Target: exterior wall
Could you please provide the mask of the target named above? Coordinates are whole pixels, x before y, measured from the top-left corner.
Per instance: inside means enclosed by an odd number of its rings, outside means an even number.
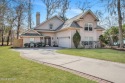
[[[22,37],[23,41],[23,47],[25,43],[30,43],[30,38],[34,38],[34,41],[35,43],[40,42],[40,37]]]
[[[40,42],[40,38],[36,37],[38,38],[35,38],[35,42]]]
[[[85,15],[83,20],[79,21],[78,24],[83,28],[80,29],[81,41],[84,41],[85,36],[92,37],[93,37],[93,40],[96,41],[97,41],[97,37],[96,32],[97,34],[96,29],[94,29],[97,25],[97,21],[95,21],[95,19],[92,15],[88,13],[88,14]],[[85,32],[84,27],[86,23],[92,23],[93,25],[92,29],[93,27],[93,30],[91,31],[86,31]]]
[[[54,43],[52,42],[56,41],[56,38],[55,33],[51,32],[42,32],[42,34],[45,38],[47,36],[51,37],[51,45],[52,47]],[[44,43],[44,40],[43,41]]]
[[[46,29],[50,30],[50,28],[49,25],[49,24],[53,24],[53,29],[51,29],[51,30],[55,30],[56,29],[61,25],[64,23],[56,17],[55,17],[53,18],[50,20],[49,20],[41,25],[42,26],[39,26],[35,29]]]
[[[23,37],[23,44],[31,42],[29,41],[31,40],[27,37]]]
[[[102,35],[102,30],[97,30],[97,34],[96,32],[97,36],[97,40],[99,41],[99,36]]]
[[[71,34],[71,30],[67,30],[69,29],[62,31],[56,33],[56,41],[57,45],[59,42],[58,38],[61,37],[65,37],[63,38],[68,37],[69,37],[69,45],[70,43],[69,48],[71,48],[71,37],[72,39]]]

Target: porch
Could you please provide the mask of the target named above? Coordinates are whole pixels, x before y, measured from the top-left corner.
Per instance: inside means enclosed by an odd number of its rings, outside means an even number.
[[[23,39],[23,47],[39,47],[52,46],[53,44],[52,45],[52,40],[53,38],[49,36],[42,36],[38,37],[34,36],[35,37],[29,36],[31,37],[25,37],[21,38]]]

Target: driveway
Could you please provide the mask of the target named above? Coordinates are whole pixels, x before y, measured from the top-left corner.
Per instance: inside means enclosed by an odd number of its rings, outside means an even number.
[[[27,58],[36,60],[40,62],[45,62],[53,64],[62,66],[68,68],[82,72],[98,77],[104,79],[117,83],[125,83],[125,64],[118,63],[106,61],[94,59],[82,57],[76,56],[67,55],[63,54],[56,53],[55,51],[60,49],[62,48],[45,47],[47,48],[30,48],[14,49],[17,51],[21,52],[22,56],[27,57]]]

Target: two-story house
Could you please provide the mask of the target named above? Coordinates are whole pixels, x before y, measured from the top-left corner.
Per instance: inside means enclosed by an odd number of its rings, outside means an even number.
[[[76,30],[78,31],[81,37],[81,39],[79,47],[81,47],[83,46],[87,48],[95,48],[100,46],[99,39],[99,37],[102,33],[104,29],[104,28],[101,27],[97,25],[97,23],[99,20],[94,13],[90,10],[87,11],[76,16],[72,18],[67,20],[67,21],[62,20],[62,18],[57,16],[55,16],[41,23],[40,22],[40,13],[37,13],[36,16],[36,27],[34,29],[30,29],[23,33],[22,33],[20,37],[23,39],[23,44],[33,42],[42,42],[49,46],[53,46],[56,43],[59,47],[74,48],[73,37],[74,33],[75,35]]]

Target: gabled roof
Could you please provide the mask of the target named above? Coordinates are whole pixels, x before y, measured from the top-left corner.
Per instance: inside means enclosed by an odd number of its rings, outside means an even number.
[[[21,36],[42,36],[42,34],[38,33],[36,30],[30,29],[26,31],[21,34]]]
[[[83,18],[86,14],[91,13],[92,15],[96,20],[97,21],[99,21],[98,17],[96,17],[94,13],[90,10],[86,11],[85,14],[84,12],[82,16]]]
[[[65,21],[60,17],[56,15],[43,22],[34,28],[34,29],[38,29],[36,28],[47,22],[56,17],[63,22]]]
[[[68,28],[71,27],[77,28],[81,28],[77,22],[75,22],[86,15],[86,14],[90,13],[94,16],[92,17],[96,17],[95,18],[98,22],[99,20],[94,14],[91,10],[89,10],[87,11],[82,13],[72,18],[67,20],[64,24],[57,29],[57,30],[62,29]]]
[[[45,21],[36,27],[35,26],[35,30],[37,30],[37,27],[41,26],[41,25],[54,18],[55,17],[56,17],[62,21],[64,23],[58,27],[55,31],[58,30],[60,30],[72,27],[75,28],[81,28],[81,26],[78,26],[80,25],[76,22],[82,18],[84,18],[85,15],[89,13],[93,14],[92,15],[95,19],[95,20],[99,21],[99,20],[94,14],[91,10],[90,10],[87,11],[82,13],[72,18],[67,20],[67,21],[64,22],[61,17],[57,16],[54,16],[46,21]],[[42,30],[42,29],[41,28],[41,30]]]
[[[94,29],[98,29],[105,30],[103,27],[96,25],[98,26]]]

